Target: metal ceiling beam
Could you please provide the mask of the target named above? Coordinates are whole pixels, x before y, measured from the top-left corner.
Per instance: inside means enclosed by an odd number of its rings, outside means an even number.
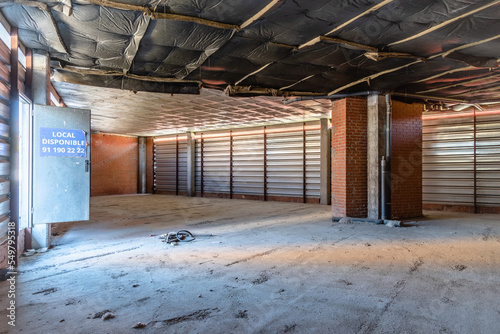
[[[88,2],[96,5],[118,9],[136,11],[143,12],[150,16],[154,19],[162,19],[195,23],[203,25],[221,29],[236,30],[240,30],[240,26],[237,25],[224,23],[205,19],[197,17],[190,16],[171,13],[158,12],[154,11],[149,8],[142,6],[116,2],[108,0],[85,0]]]
[[[390,73],[406,68],[415,64],[421,63],[424,62],[420,59],[416,61],[405,65],[390,69],[368,76],[338,88],[327,94],[329,95],[333,95],[338,93],[346,89],[357,85],[364,82],[368,82],[376,78],[384,75]]]
[[[226,95],[230,96],[253,95],[260,95],[281,96],[285,97],[292,96],[318,96],[325,95],[322,93],[307,92],[291,91],[283,91],[278,89],[258,87],[254,86],[242,86],[228,85],[225,90]]]
[[[469,66],[465,67],[452,70],[450,70],[422,79],[421,79],[417,81],[413,81],[412,83],[419,83],[435,79],[446,75],[464,71],[477,70],[482,70],[481,68],[477,68],[473,66]]]
[[[500,77],[500,74],[494,74],[492,75],[487,75],[482,77],[469,80],[462,81],[454,84],[436,88],[430,89],[423,91],[416,92],[416,94],[423,94],[436,91],[442,90],[459,86],[466,84],[470,84],[478,82],[485,80],[489,78],[495,78]]]
[[[142,76],[128,73],[126,74],[118,71],[114,71],[97,69],[86,68],[82,68],[71,66],[64,66],[66,67],[55,68],[56,70],[59,69],[64,71],[76,73],[84,75],[89,75],[112,76],[123,76],[132,79],[142,81],[170,83],[196,83],[201,84],[201,81],[195,80],[188,80],[173,78],[156,77],[148,76]]]
[[[338,38],[326,36],[318,36],[309,42],[301,45],[297,48],[300,49],[316,44],[320,42],[327,42],[339,44],[344,44],[356,47],[363,50],[375,52],[379,51],[379,49],[375,47],[365,45],[350,41]]]
[[[364,82],[368,82],[373,79],[386,74],[417,64],[424,61],[420,59],[416,61],[406,65],[401,66],[396,68],[383,71],[361,79],[339,88],[329,93],[328,95],[332,95],[337,93],[343,90]],[[500,34],[496,36],[492,37],[476,42],[460,46],[445,52],[442,52],[432,56],[428,57],[427,60],[430,60],[444,55],[449,54],[455,51],[464,49],[482,44],[490,41],[497,38],[500,38]],[[500,3],[500,0],[496,1]],[[500,61],[498,58],[497,62]]]
[[[249,19],[242,24],[242,25],[238,28],[243,29],[253,23],[259,19],[268,12],[276,5],[281,1],[284,1],[282,0],[273,0],[261,10]]]
[[[389,47],[410,41],[425,35],[441,28],[464,18],[484,10],[495,5],[500,3],[500,0],[496,0],[488,4],[458,16],[452,19],[443,22],[433,27],[423,31],[415,35],[409,37],[402,40],[391,43],[387,46]]]
[[[500,38],[500,34],[483,40],[467,44],[461,46],[439,54],[434,56],[433,58],[436,57],[441,56],[444,58],[448,56],[450,54],[457,51],[468,48],[480,45],[491,41],[496,39]],[[498,60],[499,62],[500,60],[500,59]]]
[[[235,83],[235,86],[239,85],[240,83],[249,77],[253,75],[258,73],[266,68],[270,65],[274,63],[275,62],[271,62],[265,65],[253,72],[249,74],[248,74],[241,79]]]
[[[308,76],[290,85],[283,87],[279,88],[279,90],[285,90],[290,88],[298,84],[311,78],[315,76],[315,74]]]
[[[341,24],[324,35],[330,35],[337,31],[338,31],[362,17],[372,12],[377,10],[390,3],[394,1],[395,0],[385,0],[380,3],[370,8],[362,13],[361,13],[347,21]],[[319,36],[301,45],[299,48],[302,48],[308,46],[313,45],[319,42],[320,42],[320,37],[322,36]]]
[[[445,98],[441,97],[424,95],[418,94],[411,94],[396,92],[392,92],[391,95],[417,99],[426,100],[430,100],[441,101],[446,102],[461,103],[469,104],[470,102],[466,100],[457,99],[451,98]]]
[[[463,93],[456,94],[450,95],[453,96],[458,96],[466,94],[474,94],[486,92],[493,91],[498,91],[500,95],[500,85],[497,85],[492,87],[481,89],[472,89],[468,91]]]
[[[178,81],[162,82],[158,81],[140,80],[121,74],[117,75],[113,74],[94,74],[78,72],[73,72],[61,70],[55,70],[52,76],[52,80],[56,82],[62,82],[99,87],[112,88],[136,92],[140,91],[161,93],[180,94],[200,94],[201,82],[186,81],[188,82]]]

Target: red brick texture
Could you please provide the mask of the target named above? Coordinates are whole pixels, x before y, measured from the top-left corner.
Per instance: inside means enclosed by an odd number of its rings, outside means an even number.
[[[409,104],[397,101],[392,101],[392,139],[391,158],[391,203],[392,201],[391,213],[393,219],[402,219],[422,216],[422,117],[423,105],[419,103]]]
[[[92,134],[92,171],[91,175],[92,185],[92,196],[101,195],[128,194],[133,194],[137,193],[138,185],[138,138],[106,134]]]
[[[367,102],[365,98],[346,98],[334,102],[332,117],[332,211],[333,217],[359,217],[363,218],[367,216]]]

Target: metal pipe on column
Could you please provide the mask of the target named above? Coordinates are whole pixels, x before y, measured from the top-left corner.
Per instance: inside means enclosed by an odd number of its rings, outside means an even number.
[[[381,178],[380,185],[381,193],[380,191],[381,197],[381,219],[383,220],[387,219],[386,210],[386,184],[385,179],[386,181],[387,167],[385,157],[382,157],[381,162]]]
[[[381,216],[382,219],[391,219],[391,151],[392,143],[391,138],[392,116],[391,94],[386,94],[386,115],[385,138],[385,161],[383,158],[381,163],[382,171],[382,175],[381,179],[382,181],[381,190],[384,194],[381,198],[382,201],[381,206],[381,212],[383,212]]]
[[[474,106],[473,123],[473,151],[474,149],[473,155],[474,153],[473,159],[474,169],[473,178],[474,176],[473,185],[474,189],[473,190],[473,211],[474,213],[478,213],[477,202],[477,124],[476,109]]]

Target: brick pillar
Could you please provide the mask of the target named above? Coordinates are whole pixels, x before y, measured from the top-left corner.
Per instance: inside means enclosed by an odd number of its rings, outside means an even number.
[[[417,217],[422,216],[422,117],[423,105],[420,103],[409,104],[397,101],[392,101],[392,134],[391,163],[391,196],[392,200],[391,215],[393,219],[400,219]]]
[[[346,98],[334,102],[332,117],[332,213],[334,217],[345,217],[343,216],[367,218],[367,103],[366,98]]]

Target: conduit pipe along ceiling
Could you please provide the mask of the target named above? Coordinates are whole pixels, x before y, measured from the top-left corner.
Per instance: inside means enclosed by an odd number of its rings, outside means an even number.
[[[500,100],[500,70],[498,66],[500,43],[500,0],[374,0],[252,0],[194,0],[190,1],[166,0],[100,0],[20,1],[1,2],[1,10],[12,26],[18,27],[21,40],[29,48],[50,54],[53,82],[72,84],[71,90],[86,85],[159,93],[198,94],[202,87],[224,91],[231,96],[268,95],[290,97],[342,94],[365,91],[392,92],[406,97],[430,99],[446,99],[450,104],[469,103],[495,103]],[[93,99],[90,95],[81,99]]]

